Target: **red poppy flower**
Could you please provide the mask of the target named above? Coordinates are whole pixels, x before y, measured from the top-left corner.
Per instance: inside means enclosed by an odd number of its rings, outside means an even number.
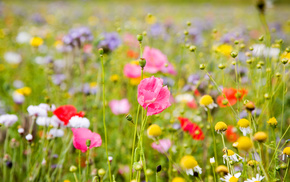
[[[137,57],[138,59],[139,54],[138,53],[133,51],[134,50],[128,50],[127,53],[127,57],[136,59]]]
[[[70,117],[77,116],[82,117],[84,116],[84,112],[80,111],[82,112],[77,113],[77,109],[74,106],[70,105],[59,106],[56,110],[54,110],[53,114],[57,116],[63,123],[64,121],[64,125],[67,125],[68,124],[70,119],[72,118]]]
[[[187,106],[190,108],[195,109],[197,108],[197,105],[195,101],[193,100],[194,101],[187,102]]]
[[[178,117],[179,120],[181,124],[182,129],[186,132],[187,130],[194,140],[202,140],[204,139],[204,135],[202,131],[198,125],[196,124],[191,122],[188,118]]]
[[[247,90],[246,89],[242,89],[238,90],[233,88],[224,88],[223,91],[223,95],[219,96],[218,95],[217,102],[220,107],[225,107],[235,105],[238,100],[240,100],[247,94]],[[222,102],[225,100],[229,101],[228,102],[226,105]],[[237,94],[239,93],[239,97]],[[226,98],[223,97],[225,96]],[[236,97],[238,96],[238,98]]]
[[[233,126],[229,125],[225,134],[226,138],[229,142],[235,142],[239,136],[236,132],[236,128]]]

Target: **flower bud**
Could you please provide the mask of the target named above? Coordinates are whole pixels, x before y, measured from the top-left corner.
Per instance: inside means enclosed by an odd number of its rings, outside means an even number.
[[[156,169],[156,171],[157,173],[161,171],[162,170],[162,166],[160,165],[158,165]]]
[[[69,168],[70,173],[71,172],[76,172],[77,171],[77,167],[73,165]]]
[[[265,0],[257,0],[256,6],[260,13],[264,14],[265,8],[266,5]]]
[[[239,42],[240,41],[236,40],[235,39],[234,44],[238,45],[236,44],[239,44]]]
[[[150,169],[146,169],[146,175],[149,176],[153,175],[153,171]]]
[[[222,71],[225,67],[225,65],[221,63],[218,65],[219,70],[220,68]]]
[[[204,64],[200,64],[200,70],[204,70],[205,69],[205,65]]]
[[[238,55],[238,53],[233,51],[233,53],[232,51],[230,55],[232,56],[230,57],[236,58]]]
[[[143,38],[143,35],[142,34],[138,34],[137,36],[137,40],[140,42],[142,42]]]
[[[259,41],[263,41],[264,39],[264,35],[263,35],[259,37]]]
[[[142,165],[138,162],[134,162],[133,167],[136,171],[141,171],[142,169]]]
[[[126,119],[131,122],[133,121],[132,115],[128,114],[127,116],[126,114]]]
[[[249,46],[249,50],[252,51],[255,49],[251,46],[250,48]]]
[[[99,48],[98,50],[100,55],[103,55],[104,53],[104,52],[103,48]]]
[[[145,31],[144,30],[142,34],[144,35],[142,36],[147,36],[147,32]]]
[[[139,60],[139,64],[141,68],[144,68],[146,64],[146,60],[144,58],[140,58]]]
[[[249,101],[245,104],[246,109],[249,111],[253,111],[255,108],[255,106],[253,102]]]
[[[187,23],[187,26],[191,26],[191,22],[189,20]]]
[[[288,59],[287,58],[283,58],[281,61],[284,65],[288,63]]]
[[[274,75],[279,78],[280,76],[281,78],[281,74],[278,72]]]
[[[196,50],[196,46],[193,45],[189,47],[189,49],[192,53],[193,52]]]
[[[91,144],[91,140],[87,139],[89,140],[86,140],[86,144],[87,148],[89,148]]]
[[[290,47],[288,47],[284,50],[288,53],[290,53]]]
[[[106,171],[102,168],[98,170],[98,175],[102,178],[106,173]]]

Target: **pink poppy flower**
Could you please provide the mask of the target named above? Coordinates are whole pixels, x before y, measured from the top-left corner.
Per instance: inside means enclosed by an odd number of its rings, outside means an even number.
[[[87,140],[91,140],[91,143],[89,149],[94,148],[92,147],[97,147],[101,146],[102,142],[102,140],[99,134],[91,132],[89,129],[85,128],[72,128],[73,136],[73,144],[75,148],[81,150],[82,152],[86,152],[87,151],[87,147],[86,142]]]
[[[141,67],[138,65],[129,63],[125,65],[124,70],[124,72],[123,70],[125,76],[129,78],[139,78],[141,75]]]
[[[131,106],[128,100],[127,99],[123,99],[121,100],[113,100],[109,102],[109,107],[110,107],[112,112],[114,112],[112,113],[116,115],[123,114],[127,114],[129,111]]]
[[[151,73],[156,73],[164,68],[166,63],[168,63],[168,61],[166,55],[163,54],[160,50],[146,46],[144,49],[143,55],[143,59],[144,57],[146,61],[146,67],[145,65],[144,71]]]
[[[137,37],[131,34],[126,33],[123,37],[123,40],[125,44],[131,47],[135,47],[137,48],[139,47],[139,43],[137,39],[135,38]]]
[[[170,101],[170,92],[166,86],[163,87],[163,80],[160,78],[156,78],[153,76],[149,78],[147,78],[142,80],[138,86],[138,101],[141,106],[145,109],[147,108],[147,116],[154,115],[160,113],[171,105],[169,99]]]
[[[159,143],[155,142],[151,144],[151,147],[161,153],[165,153],[170,149],[171,145],[171,141],[168,139],[163,139],[159,140]]]

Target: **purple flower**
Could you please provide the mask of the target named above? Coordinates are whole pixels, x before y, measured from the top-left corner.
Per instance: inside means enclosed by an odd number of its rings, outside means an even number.
[[[103,36],[103,40],[100,41],[98,46],[99,48],[103,48],[105,52],[113,51],[114,50],[119,46],[120,46],[121,42],[121,40],[119,36],[116,32],[112,32],[110,33],[104,33]]]

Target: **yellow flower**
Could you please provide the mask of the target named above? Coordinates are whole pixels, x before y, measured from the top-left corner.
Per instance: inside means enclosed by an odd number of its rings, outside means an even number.
[[[31,94],[31,88],[29,87],[22,87],[24,88],[17,89],[16,92],[25,96],[27,96]]]
[[[267,121],[268,124],[275,127],[276,125],[277,127],[277,121],[275,117],[273,117],[268,120],[270,121]]]
[[[221,122],[216,123],[215,127],[215,131],[219,133],[222,132],[226,131],[227,130],[227,126],[224,122],[220,121]]]
[[[157,137],[161,135],[162,131],[160,127],[161,126],[159,126],[156,124],[152,124],[152,126],[151,124],[147,130],[147,133],[149,137]]]
[[[137,60],[135,61],[131,61],[130,64],[139,65],[139,61]]]
[[[119,80],[119,76],[117,74],[113,74],[112,76],[111,74],[110,80],[113,82],[117,82]]]
[[[183,156],[180,162],[181,167],[185,169],[192,169],[198,165],[198,164],[196,160],[193,156],[189,155],[184,155],[186,156]]]
[[[229,149],[228,151],[227,149],[227,155],[230,156],[234,155],[235,154],[234,151],[233,151]]]
[[[237,143],[238,141],[238,146],[237,146],[239,150],[248,151],[252,148],[253,144],[250,138],[245,136],[242,136],[238,138]]]
[[[216,49],[216,51],[226,56],[230,56],[230,52],[231,53],[233,49],[231,45],[227,44],[223,44],[219,45]]]
[[[63,45],[63,42],[59,40],[58,40],[54,42],[54,47],[56,47],[56,48]]]
[[[30,41],[31,46],[38,47],[42,45],[43,43],[43,39],[39,37],[33,37]]]
[[[145,20],[147,24],[154,24],[156,21],[157,20],[156,17],[150,14],[148,16],[147,15]]]
[[[286,149],[285,147],[282,153],[288,155],[290,155],[290,147],[286,147]]]
[[[249,160],[247,164],[250,166],[257,166],[258,164],[259,163],[255,160]]]
[[[249,120],[242,118],[244,119],[240,119],[237,124],[239,127],[245,128],[249,127],[250,123]]]
[[[181,177],[176,177],[171,181],[174,182],[185,182],[185,179]]]
[[[229,172],[227,167],[223,165],[219,165],[216,169],[216,172],[220,174],[221,172],[223,175]]]
[[[284,58],[288,58],[286,59],[290,60],[290,53],[284,52],[285,53],[281,54],[281,60]]]
[[[135,86],[139,84],[141,80],[141,77],[137,77],[139,78],[130,78],[130,83],[131,85],[135,85]]]
[[[66,180],[68,179],[64,180],[64,182],[70,182],[70,180]]]
[[[97,82],[90,82],[90,87],[92,88],[97,86]]]
[[[4,64],[0,64],[0,72],[4,70],[5,68]]]
[[[205,95],[203,96],[202,96],[199,103],[201,104],[199,105],[206,106],[207,106],[213,103],[214,102],[211,96],[209,95]]]
[[[254,140],[255,140],[259,142],[265,142],[267,139],[267,134],[264,132],[261,131],[254,134]]]

